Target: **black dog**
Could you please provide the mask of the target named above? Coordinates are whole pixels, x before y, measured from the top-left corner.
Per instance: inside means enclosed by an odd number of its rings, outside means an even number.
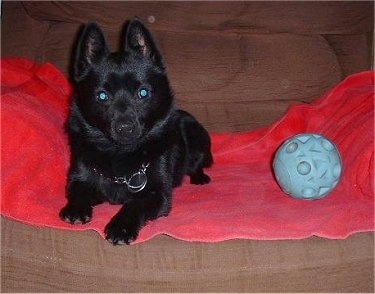
[[[90,222],[92,215],[92,207],[105,201],[123,206],[107,225],[105,231],[107,240],[114,244],[128,244],[135,240],[141,227],[149,220],[168,215],[171,209],[172,188],[180,185],[185,174],[189,175],[191,184],[206,184],[211,180],[203,171],[203,167],[209,167],[213,162],[210,150],[210,139],[206,130],[188,113],[175,108],[172,93],[161,56],[149,32],[138,19],[134,19],[128,24],[121,51],[114,53],[109,52],[101,30],[96,24],[90,23],[84,29],[79,41],[74,63],[74,73],[75,93],[68,122],[68,130],[71,146],[72,162],[67,185],[67,204],[60,212],[61,219],[73,224]]]

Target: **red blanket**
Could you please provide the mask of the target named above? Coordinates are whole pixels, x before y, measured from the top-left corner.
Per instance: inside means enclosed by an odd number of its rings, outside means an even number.
[[[344,238],[352,233],[374,230],[374,160],[373,156],[374,122],[374,72],[364,72],[350,77],[312,104],[300,104],[292,106],[281,120],[267,128],[251,132],[232,134],[212,134],[215,165],[207,171],[213,181],[209,185],[199,186],[186,184],[174,190],[174,203],[170,216],[148,223],[141,232],[137,242],[145,241],[159,234],[166,234],[182,240],[211,242],[236,238],[253,239],[300,239],[315,235],[328,238]],[[95,207],[92,222],[85,225],[70,225],[61,221],[57,215],[66,202],[64,192],[69,159],[69,152],[64,126],[68,111],[71,89],[65,77],[50,64],[38,65],[24,59],[2,59],[2,75],[1,106],[2,140],[2,196],[1,215],[29,224],[71,230],[81,230],[94,229],[103,236],[103,228],[120,207],[106,204]],[[302,132],[310,132],[322,134],[335,142],[342,156],[344,168],[342,179],[333,192],[321,200],[312,201],[296,200],[283,193],[274,179],[271,167],[272,156],[280,144],[289,137]]]

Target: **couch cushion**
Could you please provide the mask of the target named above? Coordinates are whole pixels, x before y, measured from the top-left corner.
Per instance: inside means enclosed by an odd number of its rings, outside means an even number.
[[[110,27],[117,27],[127,19],[137,16],[145,20],[149,19],[155,30],[169,30],[173,28],[177,31],[200,31],[205,30],[218,31],[239,31],[263,33],[274,32],[286,32],[308,34],[356,34],[371,31],[373,26],[373,3],[369,2],[290,2],[286,3],[280,2],[238,2],[234,3],[230,1],[218,2],[146,2],[138,1],[132,2],[94,1],[88,3],[84,1],[38,2],[24,1],[24,5],[30,15],[38,19],[68,22],[85,22],[94,20]]]
[[[243,35],[200,32],[164,32],[156,31],[155,36],[160,48],[163,53],[178,106],[192,112],[212,132],[241,131],[266,126],[282,116],[287,107],[293,102],[310,102],[339,81],[342,75],[335,53],[324,38],[320,36],[308,36],[288,34],[259,34]],[[71,50],[66,50],[69,41],[72,49],[74,37],[78,30],[77,24],[57,23],[51,27],[44,41],[42,55],[37,59],[56,64],[60,69],[67,73],[70,61]],[[110,46],[114,51],[117,47],[119,30],[108,29],[104,31]]]
[[[40,51],[42,51],[41,43],[49,27],[49,22],[41,22],[29,16],[24,9],[21,2],[13,1],[3,1],[2,4],[1,29],[2,36],[1,37],[1,56],[19,56],[31,58],[37,61],[36,57]]]

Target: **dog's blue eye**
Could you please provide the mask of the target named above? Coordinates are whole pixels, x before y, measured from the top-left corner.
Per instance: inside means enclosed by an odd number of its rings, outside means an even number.
[[[104,91],[99,91],[97,94],[97,100],[101,102],[104,102],[108,100],[109,98],[108,94]]]
[[[145,88],[141,88],[140,90],[139,88],[138,94],[139,98],[148,98],[150,94],[149,95],[149,90]]]

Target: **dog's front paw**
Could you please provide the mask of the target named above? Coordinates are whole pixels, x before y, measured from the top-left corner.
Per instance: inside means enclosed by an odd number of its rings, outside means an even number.
[[[59,215],[62,220],[69,223],[74,224],[84,224],[92,220],[92,207],[88,206],[84,206],[80,207],[68,204],[60,211]]]
[[[139,229],[138,226],[125,225],[124,223],[119,222],[115,221],[111,221],[106,227],[105,230],[106,240],[113,244],[114,245],[121,245],[125,244],[129,245],[132,242],[137,238]]]

